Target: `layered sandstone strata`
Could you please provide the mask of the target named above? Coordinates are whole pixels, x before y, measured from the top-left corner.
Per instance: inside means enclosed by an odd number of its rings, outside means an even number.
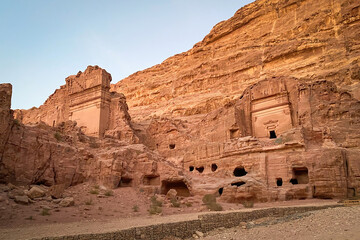
[[[352,97],[348,92],[338,90],[334,83],[326,81],[317,81],[299,82],[297,79],[286,78],[274,78],[262,81],[248,88],[234,105],[228,107],[226,112],[222,109],[216,111],[196,127],[200,129],[197,142],[193,142],[184,149],[184,169],[193,174],[192,178],[193,188],[201,194],[218,191],[222,194],[221,198],[230,201],[239,201],[253,199],[260,201],[281,200],[318,197],[325,198],[351,197],[359,194],[360,182],[360,165],[357,157],[360,153],[360,102]],[[221,134],[206,132],[207,126],[217,126]],[[206,178],[206,184],[202,183]]]
[[[123,139],[112,137],[107,137],[103,139],[96,138],[85,135],[75,122],[69,121],[59,123],[55,128],[42,123],[31,125],[25,125],[13,120],[10,108],[11,96],[11,84],[0,84],[0,97],[3,101],[1,112],[3,119],[1,127],[3,129],[0,140],[3,145],[0,151],[0,182],[24,185],[37,184],[44,184],[48,186],[57,185],[62,185],[66,187],[86,181],[93,181],[111,188],[127,186],[137,187],[142,186],[147,192],[161,192],[160,183],[163,182],[171,186],[171,182],[185,182],[184,174],[179,174],[181,169],[173,165],[157,154],[151,151],[145,146],[141,144],[129,144]],[[117,109],[118,119],[128,115],[127,108]],[[116,100],[126,105],[125,99]],[[170,187],[165,187],[163,191],[167,191]]]
[[[75,76],[69,76],[66,80],[66,87],[68,91],[69,105],[69,120],[76,121],[80,126],[84,126],[84,132],[89,135],[96,136],[103,136],[109,125],[110,104],[111,100],[109,89],[111,80],[111,75],[104,70],[98,67],[88,67],[84,73],[80,72]]]
[[[11,107],[11,102],[12,88],[11,84],[1,84],[0,87],[0,150],[3,149],[6,140],[8,136],[11,125],[12,114],[10,109]]]
[[[47,99],[45,103],[38,108],[34,108],[27,110],[15,110],[14,116],[18,120],[25,124],[36,124],[41,122],[54,127],[61,122],[72,121],[76,121],[79,127],[81,127],[83,132],[91,136],[102,137],[106,134],[111,137],[132,143],[138,142],[139,140],[134,131],[131,125],[131,118],[128,112],[128,108],[124,94],[109,91],[112,78],[110,74],[105,70],[97,66],[88,66],[84,72],[79,71],[77,75],[72,75],[66,78],[66,84],[62,86],[58,89]]]
[[[78,163],[86,169],[75,170],[83,175],[78,178],[91,179],[89,174],[95,174],[97,180],[113,187],[125,185],[146,186],[147,191],[165,193],[172,187],[184,196],[191,194],[217,194],[225,201],[241,202],[245,200],[266,201],[319,197],[324,198],[340,198],[358,196],[360,192],[360,167],[358,159],[360,144],[360,93],[359,89],[360,71],[360,27],[359,2],[354,0],[301,0],[259,0],[237,11],[233,17],[216,25],[204,39],[190,50],[172,57],[153,67],[136,73],[109,87],[111,77],[102,68],[89,66],[84,73],[80,72],[58,90],[39,108],[15,111],[16,118],[27,124],[43,121],[50,126],[68,120],[74,111],[79,110],[77,117],[78,127],[85,129],[89,126],[87,120],[82,122],[87,104],[97,110],[90,114],[101,120],[96,124],[101,140],[81,135],[86,143],[78,143],[79,159],[85,159],[86,164]],[[32,139],[22,147],[10,138],[7,151],[11,153],[16,145],[20,152],[36,140]],[[4,176],[21,176],[14,169],[16,165],[8,161],[5,169],[11,169]],[[70,89],[77,84],[75,93]],[[53,165],[66,166],[65,162]],[[20,158],[17,163],[22,163],[24,159]],[[45,157],[42,164],[48,163]]]
[[[360,70],[359,56],[360,50],[360,17],[359,13],[360,5],[359,1],[353,0],[337,0],[333,1],[323,0],[258,0],[238,10],[233,17],[216,25],[207,36],[190,50],[167,59],[162,63],[145,70],[133,74],[112,86],[112,89],[126,95],[130,109],[130,113],[134,119],[147,119],[153,116],[187,116],[202,113],[207,113],[241,96],[242,92],[249,86],[263,79],[275,76],[285,76],[299,78],[310,78],[314,80],[326,79],[346,88],[358,99],[360,98],[359,90]]]

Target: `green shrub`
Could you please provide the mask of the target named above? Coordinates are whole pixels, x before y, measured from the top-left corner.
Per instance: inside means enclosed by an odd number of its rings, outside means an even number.
[[[93,203],[91,198],[86,201],[85,202],[86,205],[92,205]]]
[[[99,185],[94,185],[94,189],[98,190],[100,187]]]
[[[151,205],[149,209],[150,210],[148,210],[151,215],[158,214],[162,213],[162,208],[158,206],[155,206]]]
[[[139,207],[136,205],[135,204],[132,208],[134,212],[139,212]]]
[[[28,216],[30,217],[25,218],[25,220],[34,220],[36,219],[32,216]]]
[[[50,215],[49,209],[45,209],[43,208],[40,214],[43,216],[46,216]]]
[[[107,197],[112,196],[113,196],[113,191],[111,190],[109,190],[105,192],[105,196],[109,196]]]
[[[92,189],[91,191],[90,189],[90,194],[99,194],[99,191],[96,189]]]
[[[152,196],[151,199],[151,205],[159,207],[162,207],[162,202],[157,200],[156,196]]]
[[[188,207],[192,207],[192,203],[188,202],[187,202],[184,204]]]
[[[162,211],[162,202],[157,200],[156,196],[152,196],[151,198],[151,202],[150,207],[148,211],[149,213],[153,215],[154,214],[160,214]]]
[[[208,209],[212,211],[222,211],[223,209],[221,205],[215,202],[214,202],[207,204]]]
[[[173,198],[169,201],[171,202],[171,206],[174,207],[179,208],[180,207],[180,203],[178,202],[176,198]]]
[[[58,141],[62,141],[62,136],[59,132],[55,132],[54,135],[55,139]]]
[[[253,208],[254,204],[254,201],[250,200],[245,200],[247,201],[242,202],[242,205],[246,208]]]
[[[203,203],[207,206],[209,210],[214,211],[222,211],[223,209],[221,205],[217,203],[216,204],[216,199],[215,195],[211,194],[209,194],[205,195],[202,199]]]
[[[213,203],[211,202],[216,202],[216,198],[215,195],[211,194],[206,194],[202,199],[203,203],[207,205],[208,204]]]

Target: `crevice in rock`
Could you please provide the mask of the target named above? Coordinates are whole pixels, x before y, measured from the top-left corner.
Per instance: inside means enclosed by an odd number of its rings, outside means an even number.
[[[241,181],[237,182],[231,183],[231,186],[237,186],[238,187],[243,185],[247,183],[246,182]]]

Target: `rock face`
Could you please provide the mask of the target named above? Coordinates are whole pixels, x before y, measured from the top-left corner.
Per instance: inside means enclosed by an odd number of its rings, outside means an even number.
[[[3,112],[8,114],[8,122],[3,123],[10,128],[8,135],[0,140],[5,141],[1,151],[0,174],[0,181],[24,185],[37,184],[43,184],[51,187],[49,193],[56,198],[61,197],[64,188],[86,181],[92,181],[100,183],[111,188],[130,186],[136,187],[142,186],[149,192],[161,192],[160,185],[161,181],[166,181],[171,185],[172,180],[182,181],[184,177],[179,175],[179,168],[168,163],[162,157],[151,151],[145,146],[141,144],[128,144],[136,140],[133,135],[120,133],[133,131],[128,125],[130,121],[130,117],[127,112],[127,106],[124,97],[119,94],[114,94],[115,113],[109,112],[115,116],[110,122],[119,135],[107,137],[103,139],[96,138],[85,135],[80,128],[76,126],[76,122],[71,121],[61,122],[55,128],[42,123],[31,125],[25,125],[14,122],[10,113],[10,107],[11,91],[3,91],[1,92],[8,101],[4,106]],[[31,198],[36,198],[43,194],[34,186],[28,193]],[[0,85],[1,89],[11,89],[11,85]]]
[[[12,123],[12,114],[10,109],[11,107],[12,86],[11,84],[10,84],[1,84],[0,87],[0,151],[3,149],[7,138],[8,138],[9,133]],[[0,152],[0,161],[2,157],[1,152]]]
[[[0,126],[9,132],[2,136],[3,147],[1,152],[0,181],[19,183],[42,183],[48,185],[72,185],[85,181],[96,181],[113,188],[126,186],[141,187],[145,192],[166,194],[173,188],[179,196],[214,194],[220,196],[220,200],[231,202],[256,201],[269,201],[312,198],[341,198],[358,196],[360,192],[360,163],[358,159],[360,152],[360,29],[359,0],[300,0],[259,0],[237,11],[233,17],[216,25],[206,37],[187,52],[171,57],[160,64],[132,75],[110,87],[111,76],[102,68],[90,66],[82,73],[67,78],[66,84],[59,89],[39,108],[15,111],[15,117],[24,124],[16,124],[11,119],[9,105],[5,104],[1,112],[8,121]],[[96,127],[92,128],[93,121],[88,120],[88,116],[96,118]],[[9,103],[8,91],[0,91]],[[86,136],[84,132],[101,138]],[[91,107],[91,112],[85,109],[85,105]],[[69,120],[77,120],[77,124]]]
[[[360,102],[352,97],[348,92],[338,91],[334,83],[326,81],[316,81],[302,82],[287,78],[274,78],[261,81],[247,89],[238,101],[228,107],[233,121],[224,122],[222,117],[215,118],[211,115],[213,125],[222,125],[223,136],[216,139],[212,136],[207,134],[201,135],[202,125],[198,126],[200,133],[198,139],[206,139],[202,145],[200,141],[188,147],[184,159],[184,168],[194,174],[193,189],[198,189],[200,194],[204,192],[201,181],[207,180],[207,192],[219,190],[222,198],[228,201],[256,200],[261,201],[283,200],[314,197],[334,198],[358,195],[359,189],[359,175],[360,166],[356,155],[360,153]],[[225,111],[218,111],[219,115]]]
[[[87,135],[98,136],[103,136],[109,124],[110,104],[111,100],[109,91],[111,78],[111,75],[101,68],[94,66],[96,67],[88,67],[84,73],[80,72],[75,76],[69,76],[66,80],[66,87],[68,91],[69,105],[69,120],[76,121],[80,126],[84,126],[84,131]]]
[[[72,75],[66,78],[66,85],[61,86],[40,108],[34,108],[27,110],[16,110],[14,115],[16,119],[25,124],[34,124],[42,122],[54,127],[61,122],[72,121],[76,121],[78,125],[84,133],[91,136],[102,137],[106,134],[115,138],[131,142],[138,142],[138,138],[135,134],[130,122],[131,118],[128,112],[128,108],[124,94],[114,92],[110,92],[111,75],[101,68],[97,66],[90,66],[83,72],[79,71],[78,75]]]
[[[233,17],[216,25],[207,36],[190,50],[166,59],[163,63],[142,71],[137,72],[112,86],[112,89],[125,94],[130,108],[130,114],[135,119],[149,119],[154,116],[186,116],[209,112],[223,106],[230,101],[238,98],[247,87],[261,80],[275,76],[285,76],[299,78],[310,78],[314,80],[326,79],[334,82],[338,86],[346,86],[359,100],[359,73],[360,69],[359,60],[359,43],[360,29],[359,16],[360,2],[355,0],[337,0],[333,1],[323,0],[260,0],[250,4],[238,10]]]

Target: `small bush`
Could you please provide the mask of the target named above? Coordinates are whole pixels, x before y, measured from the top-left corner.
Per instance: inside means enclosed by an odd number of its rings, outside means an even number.
[[[135,204],[132,208],[134,212],[139,212],[139,207],[136,205]]]
[[[93,203],[91,198],[86,201],[85,202],[86,205],[92,205]]]
[[[192,203],[188,202],[184,204],[188,207],[192,207]]]
[[[222,211],[223,209],[221,205],[215,202],[211,202],[213,203],[207,204],[208,209],[212,211]]]
[[[254,201],[250,200],[245,200],[247,201],[242,202],[242,205],[246,208],[253,208],[254,204]]]
[[[25,218],[25,220],[34,220],[36,219],[32,216],[28,216],[30,217]]]
[[[105,192],[105,196],[109,196],[107,197],[112,196],[113,196],[113,191],[111,190],[109,190]]]
[[[150,210],[148,210],[151,215],[158,214],[162,213],[162,208],[158,206],[155,206],[151,205],[149,209]]]
[[[213,203],[211,202],[216,202],[216,198],[215,195],[211,194],[206,194],[208,195],[204,195],[204,197],[202,199],[203,203],[207,205],[208,204]]]
[[[222,211],[223,209],[221,205],[217,203],[216,204],[216,199],[215,195],[209,194],[205,195],[202,199],[203,203],[207,206],[209,210],[214,211]]]
[[[162,207],[162,202],[157,200],[156,197],[157,196],[152,196],[151,199],[151,205],[159,207]]]
[[[94,189],[98,190],[100,187],[99,185],[94,185]]]
[[[92,189],[91,191],[90,189],[90,194],[99,194],[99,191],[96,189]]]
[[[50,215],[49,209],[42,209],[41,213],[39,213],[43,216],[47,216]]]
[[[59,132],[55,132],[54,134],[54,138],[58,141],[62,141],[62,136]]]
[[[171,202],[171,206],[174,207],[179,208],[180,207],[180,203],[178,202],[176,198],[173,198],[169,201]]]
[[[162,211],[162,202],[157,200],[155,195],[151,197],[151,202],[150,207],[148,211],[149,213],[153,215],[154,214],[160,214]]]

